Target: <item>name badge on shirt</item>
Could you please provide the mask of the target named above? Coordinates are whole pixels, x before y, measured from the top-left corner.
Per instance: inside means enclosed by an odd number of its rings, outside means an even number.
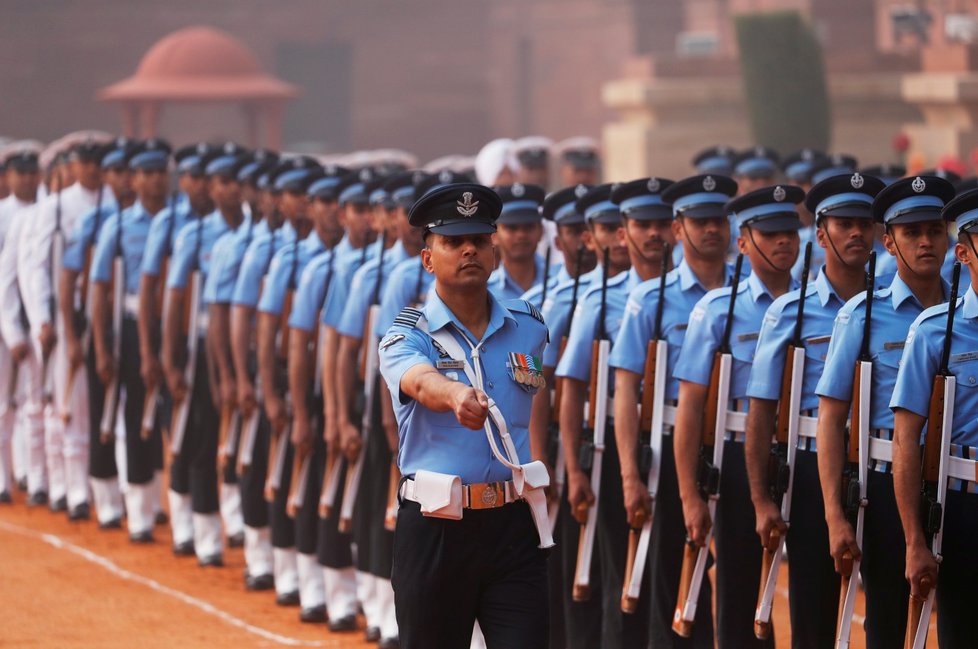
[[[545,387],[545,380],[543,374],[542,360],[538,357],[519,353],[509,353],[508,356],[511,376],[520,386],[529,391],[535,389]]]
[[[449,370],[464,369],[465,366],[464,361],[458,360],[448,359],[450,360],[436,360],[436,369],[441,370]]]

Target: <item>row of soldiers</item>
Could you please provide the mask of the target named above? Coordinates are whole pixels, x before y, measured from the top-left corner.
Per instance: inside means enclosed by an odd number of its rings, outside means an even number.
[[[977,201],[935,173],[898,181],[902,169],[861,169],[852,158],[804,151],[781,162],[771,150],[713,148],[696,157],[697,175],[678,182],[650,177],[623,184],[597,184],[596,154],[584,144],[566,156],[577,183],[549,194],[529,180],[545,181],[542,150],[501,143],[474,170],[504,201],[496,236],[499,260],[489,288],[498,299],[523,298],[542,311],[552,338],[538,372],[555,390],[539,390],[529,425],[532,453],[552,466],[551,521],[559,545],[551,558],[553,647],[710,646],[735,647],[771,645],[770,611],[784,538],[790,550],[792,646],[819,647],[847,642],[858,571],[866,590],[868,645],[889,647],[903,639],[909,593],[901,538],[914,539],[901,497],[890,395],[926,396],[933,373],[897,378],[908,329],[922,310],[947,301],[952,251],[942,217],[968,214]],[[124,513],[132,542],[151,542],[160,512],[160,470],[169,465],[168,506],[174,553],[221,566],[225,543],[244,546],[249,590],[275,589],[279,605],[301,605],[301,619],[351,631],[362,607],[371,639],[397,646],[390,576],[399,437],[389,393],[377,374],[377,345],[402,308],[424,303],[432,283],[418,256],[425,242],[406,217],[414,200],[433,188],[468,179],[461,173],[325,166],[310,158],[203,143],[172,151],[164,141],[109,141],[88,135],[62,141],[48,170],[48,196],[31,205],[38,178],[37,152],[15,147],[5,160],[12,193],[0,208],[5,236],[0,258],[1,332],[12,359],[2,448],[9,449],[9,430],[25,441],[28,499],[87,519],[89,486],[100,526],[119,527]],[[873,367],[866,379],[858,435],[846,437],[857,357]],[[948,646],[961,646],[961,601],[942,599],[939,631]],[[705,570],[716,550],[716,624]],[[970,573],[941,569],[941,594]],[[0,491],[11,489],[9,453],[4,450]],[[959,458],[975,454],[965,438],[953,439]],[[903,467],[906,484],[919,484],[919,466]],[[171,193],[168,173],[175,165],[179,190]],[[964,499],[975,483],[957,481]],[[972,359],[958,348],[953,365]]]

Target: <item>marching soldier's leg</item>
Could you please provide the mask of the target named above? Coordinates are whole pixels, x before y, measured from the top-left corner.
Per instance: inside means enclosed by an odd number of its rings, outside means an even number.
[[[66,424],[62,419],[61,439],[62,465],[64,469],[64,484],[66,504],[69,515],[73,520],[89,518],[88,492],[89,486],[89,437],[90,433],[88,377],[84,366],[77,370],[77,376],[66,406],[71,414],[70,420]]]
[[[0,401],[0,446],[0,503],[11,503],[14,484],[12,441],[16,417],[15,395],[13,382],[17,379],[13,371],[12,359],[6,345],[0,342]]]
[[[43,378],[41,372],[41,366],[37,352],[34,347],[24,364],[27,369],[26,385],[27,391],[24,407],[24,434],[27,460],[26,464],[27,488],[29,496],[28,505],[42,505],[48,503],[48,479],[45,444],[46,430],[45,406],[43,402]]]
[[[629,529],[625,516],[619,458],[614,435],[609,433],[605,441],[606,447],[602,459],[603,463],[596,545],[601,567],[602,591],[602,603],[604,622],[603,647],[645,647],[648,641],[648,609],[639,607],[635,613],[626,615],[620,609],[621,588],[624,578]],[[648,585],[643,583],[642,597],[648,598]],[[613,430],[613,425],[609,420],[608,431]]]
[[[48,371],[52,373],[53,378],[52,383],[53,389],[52,402],[45,405],[44,432],[44,448],[47,467],[49,508],[53,511],[65,511],[67,506],[64,456],[64,433],[65,425],[61,415],[69,405],[65,401],[67,361],[62,345],[58,345],[51,351]],[[72,417],[87,416],[80,413],[72,413]]]
[[[191,496],[191,460],[197,440],[188,423],[187,430],[183,437],[179,451],[171,460],[168,499],[169,512],[174,554],[178,556],[191,556],[195,554],[194,539],[193,510]],[[174,405],[168,391],[164,402],[167,406],[164,413],[160,413],[160,419],[170,430],[169,436],[171,442],[174,435],[173,426]],[[163,449],[164,454],[170,452],[169,442]],[[193,398],[189,393],[186,398]]]
[[[382,641],[392,642],[398,638],[398,631],[394,607],[393,592],[390,579],[392,569],[393,533],[385,527],[389,496],[390,470],[392,454],[382,426],[378,426],[371,433],[373,442],[370,452],[372,456],[371,464],[374,469],[371,492],[371,505],[367,512],[371,521],[370,540],[370,571],[375,580],[375,593],[377,600],[378,622]],[[378,422],[380,421],[379,410],[383,405],[380,399],[374,399],[378,409]],[[388,399],[387,393],[385,389],[381,398]]]
[[[717,611],[716,620],[719,649],[755,647],[774,647],[774,635],[764,641],[756,639],[752,629],[756,603],[752,587],[745,593],[745,584],[759,584],[762,555],[762,550],[755,531],[755,515],[750,495],[745,463],[743,442],[727,440],[725,444],[715,526]]]
[[[22,491],[27,491],[27,477],[29,462],[29,428],[26,421],[26,398],[23,387],[24,382],[21,378],[18,399],[18,405],[12,437],[13,469],[17,488]]]
[[[269,590],[274,587],[273,568],[273,553],[271,531],[269,524],[269,507],[264,498],[264,477],[267,473],[267,437],[259,424],[252,445],[250,465],[243,471],[238,480],[242,502],[242,514],[244,525],[244,549],[246,565],[245,583],[248,590]],[[240,442],[238,452],[241,452]]]
[[[104,388],[96,373],[94,351],[89,349],[85,367],[77,371],[86,373],[89,387],[89,475],[96,516],[101,529],[120,528],[123,513],[115,451],[116,440],[114,436],[103,443],[100,430],[104,398]]]
[[[327,610],[329,615],[329,629],[334,632],[354,631],[357,627],[356,617],[358,606],[356,573],[353,566],[352,539],[351,534],[338,532],[339,513],[335,510],[329,517],[320,519],[317,552],[319,563],[323,568]],[[345,484],[346,464],[337,459],[340,465],[336,470],[338,483],[336,502],[341,503]]]
[[[714,646],[713,625],[712,587],[710,579],[703,579],[697,607],[697,613],[691,638],[683,638],[674,632],[671,627],[680,580],[682,561],[685,545],[685,525],[679,493],[671,433],[663,438],[663,449],[660,467],[660,477],[650,541],[648,570],[652,578],[651,590],[650,645],[654,647],[665,647],[710,649]]]
[[[128,527],[131,542],[145,543],[153,541],[152,531],[156,520],[152,495],[155,471],[154,456],[156,441],[153,430],[145,440],[142,434],[142,421],[146,392],[141,376],[137,326],[134,318],[128,316],[123,323],[120,363],[120,380],[124,386],[126,395],[124,409],[121,414],[125,430],[127,477],[126,503]]]
[[[864,524],[863,554],[860,566],[866,597],[866,613],[864,625],[866,632],[867,648],[872,649],[901,646],[905,637],[910,590],[905,575],[906,546],[894,494],[892,474],[869,470],[867,482],[867,502]]]
[[[282,606],[300,606],[300,582],[298,573],[295,530],[294,522],[287,514],[286,508],[288,491],[291,475],[287,470],[282,476],[280,487],[276,492],[275,497],[269,504],[275,577],[275,585],[277,594],[276,603]],[[263,415],[261,425],[265,430],[269,446],[271,442],[270,424]],[[291,444],[286,446],[285,466],[291,466],[292,460]],[[269,472],[273,468],[268,466]]]
[[[560,559],[564,585],[562,612],[568,649],[587,649],[601,646],[602,630],[602,621],[603,581],[600,577],[601,569],[597,554],[592,555],[591,578],[592,590],[591,598],[585,602],[574,602],[572,595],[572,586],[574,582],[581,526],[573,517],[565,494],[560,503],[561,510],[557,518],[557,522],[563,543],[557,547]]]
[[[791,634],[793,649],[814,649],[834,646],[840,587],[840,581],[829,550],[828,532],[819,484],[816,453],[798,449],[793,470],[793,492],[802,496],[791,500],[791,522],[786,539],[789,556],[800,557],[791,563],[789,571],[789,597],[792,601]]]
[[[242,547],[244,543],[244,520],[242,510],[242,498],[239,481],[233,463],[236,457],[236,452],[229,454],[228,461],[221,473],[220,502],[220,510],[226,533],[229,547]]]
[[[156,424],[153,431],[151,448],[153,461],[154,474],[149,493],[152,501],[155,521],[157,525],[165,524],[169,521],[169,517],[163,508],[162,503],[164,494],[163,483],[163,474],[165,466],[164,457],[164,443],[162,430],[169,427],[169,421],[170,401],[164,384],[160,389],[161,393],[158,402]]]
[[[353,510],[352,528],[351,532],[356,549],[357,590],[366,621],[368,635],[379,637],[379,611],[377,605],[377,590],[376,579],[370,571],[371,562],[370,525],[369,509],[371,505],[371,493],[376,472],[376,467],[372,466],[371,449],[377,438],[376,430],[371,430],[360,452],[362,456],[362,474]],[[358,417],[352,420],[358,422],[362,420]]]
[[[201,566],[223,566],[223,541],[218,492],[217,452],[219,417],[213,404],[207,367],[206,354],[199,354],[197,370],[191,398],[187,435],[197,439],[191,460],[190,477],[195,553]],[[199,343],[202,349],[205,343],[202,339]]]
[[[319,525],[318,503],[321,481],[320,473],[325,459],[325,455],[321,437],[317,436],[318,442],[314,443],[313,450],[309,457],[309,467],[305,491],[303,495],[303,506],[297,511],[295,519],[297,555],[297,560],[301,584],[301,598],[302,610],[299,617],[303,622],[320,623],[327,621],[327,613],[324,576],[317,557]]]
[[[550,649],[565,649],[568,645],[564,629],[563,592],[565,585],[561,568],[561,550],[553,550],[548,559],[549,593],[549,606],[551,623],[550,628]],[[554,527],[553,535],[557,548],[561,548],[564,541],[561,531],[560,521],[556,520]],[[558,519],[563,514],[562,510],[558,515]]]
[[[974,586],[978,577],[978,561],[975,554],[975,539],[978,535],[978,496],[975,492],[975,482],[965,482],[963,488],[972,491],[959,491],[949,487],[944,512],[943,540],[941,550],[943,559],[939,570],[936,596],[938,643],[940,647],[956,648],[973,646],[975,642],[974,615],[978,607],[978,599]],[[968,457],[970,449],[964,448],[964,457]]]

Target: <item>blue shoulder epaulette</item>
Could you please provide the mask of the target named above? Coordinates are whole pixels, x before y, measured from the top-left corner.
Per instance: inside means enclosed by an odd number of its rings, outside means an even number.
[[[512,311],[528,314],[529,315],[543,324],[545,324],[545,320],[540,312],[533,304],[526,300],[518,299],[514,300],[507,300],[505,306]]]
[[[423,314],[422,311],[411,307],[404,307],[399,313],[394,320],[394,325],[400,325],[411,328],[415,327],[416,324]]]

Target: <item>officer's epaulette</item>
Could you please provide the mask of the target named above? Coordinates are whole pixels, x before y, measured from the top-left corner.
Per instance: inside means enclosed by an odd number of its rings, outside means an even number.
[[[507,300],[505,305],[509,310],[517,312],[524,313],[529,315],[543,324],[545,324],[544,318],[537,308],[527,300],[518,299],[514,300]]]
[[[424,313],[422,311],[411,307],[404,307],[399,313],[394,320],[394,324],[411,328],[415,327],[418,321]]]

